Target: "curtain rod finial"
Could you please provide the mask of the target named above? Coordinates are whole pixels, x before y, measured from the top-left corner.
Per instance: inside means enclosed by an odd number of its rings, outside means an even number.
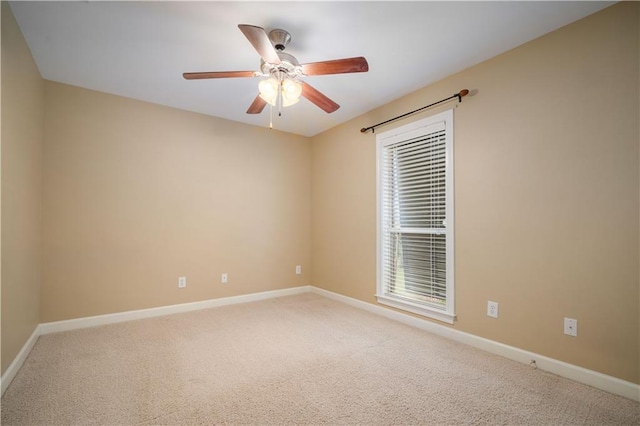
[[[461,97],[463,97],[469,94],[469,90],[468,89],[464,89],[460,91],[458,95]]]
[[[366,133],[368,130],[368,128],[361,128],[361,133]]]

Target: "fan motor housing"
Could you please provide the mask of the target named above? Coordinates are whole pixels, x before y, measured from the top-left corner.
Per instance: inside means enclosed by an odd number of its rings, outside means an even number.
[[[302,74],[302,69],[297,59],[293,56],[287,53],[280,51],[277,52],[281,62],[277,65],[264,62],[264,60],[261,61],[261,70],[265,75],[269,75],[275,72],[283,72],[292,77]]]

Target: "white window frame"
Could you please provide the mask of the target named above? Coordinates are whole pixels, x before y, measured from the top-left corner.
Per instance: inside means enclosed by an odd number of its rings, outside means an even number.
[[[378,134],[376,138],[377,215],[377,290],[376,297],[379,303],[451,324],[455,322],[454,249],[454,187],[453,154],[453,110],[450,109],[427,118]],[[431,133],[429,129],[441,124],[445,125],[445,181],[446,251],[446,299],[444,309],[439,309],[416,300],[386,292],[383,273],[384,257],[384,236],[383,221],[382,166],[382,151],[384,147]]]

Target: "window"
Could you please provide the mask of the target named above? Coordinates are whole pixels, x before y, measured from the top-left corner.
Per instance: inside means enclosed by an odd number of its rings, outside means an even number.
[[[450,110],[381,134],[377,135],[378,245],[377,298],[380,303],[450,323],[454,322],[453,188],[453,111]]]

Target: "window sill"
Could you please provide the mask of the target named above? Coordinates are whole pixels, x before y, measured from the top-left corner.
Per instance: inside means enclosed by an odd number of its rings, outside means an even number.
[[[377,294],[376,296],[378,303],[416,314],[450,324],[453,324],[455,320],[455,314],[449,313],[416,303],[415,303],[390,296]]]

